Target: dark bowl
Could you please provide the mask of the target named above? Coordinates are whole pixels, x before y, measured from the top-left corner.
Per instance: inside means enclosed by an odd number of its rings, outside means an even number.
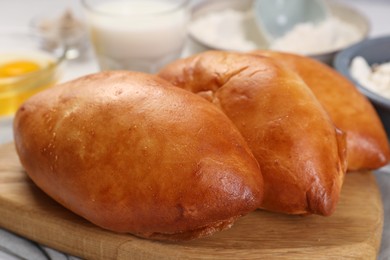
[[[386,130],[388,136],[390,136],[390,100],[368,89],[356,81],[350,74],[350,67],[353,57],[360,56],[367,60],[370,65],[384,63],[390,61],[390,36],[381,37],[368,39],[352,46],[338,53],[335,58],[333,64],[336,69],[354,83],[361,92],[371,101],[378,113]]]

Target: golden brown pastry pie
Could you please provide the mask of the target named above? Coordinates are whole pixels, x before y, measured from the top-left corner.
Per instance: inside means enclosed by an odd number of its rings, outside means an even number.
[[[382,124],[376,112],[371,104],[365,96],[359,92],[354,85],[336,71],[323,63],[307,57],[291,54],[272,51],[258,51],[254,53],[274,58],[297,72],[310,88],[329,114],[337,127],[347,133],[347,148],[348,170],[376,169],[385,165],[389,162],[390,156],[390,152],[387,137]]]
[[[346,169],[345,150],[345,139],[343,134],[335,128],[329,116],[303,81],[297,74],[270,58],[255,55],[213,51],[209,51],[171,63],[160,71],[159,75],[179,87],[200,95],[207,99],[227,115],[234,123],[246,140],[260,165],[264,180],[264,200],[261,207],[268,210],[293,214],[314,214],[330,215],[334,210],[338,200]]]
[[[91,75],[54,87],[31,98],[17,112],[14,123],[15,143],[22,164],[31,178],[44,192],[69,209],[101,227],[118,232],[127,232],[143,237],[154,239],[180,240],[202,237],[228,227],[238,218],[259,207],[263,190],[262,179],[259,167],[244,139],[232,123],[219,109],[203,99],[191,93],[172,86],[164,80],[156,76],[132,72],[104,72]]]

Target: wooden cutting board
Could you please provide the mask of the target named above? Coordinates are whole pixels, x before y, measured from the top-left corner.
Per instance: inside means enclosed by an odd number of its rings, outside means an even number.
[[[123,234],[117,234],[98,228],[67,210],[45,195],[28,179],[19,162],[13,144],[0,146],[0,226],[37,242],[70,254],[89,259],[315,259],[337,259],[347,257],[355,259],[375,259],[380,242],[383,222],[383,211],[379,193],[374,176],[369,172],[352,173],[347,175],[340,201],[335,213],[331,217],[311,216],[290,216],[266,212],[259,210],[248,215],[237,221],[231,229],[220,232],[208,238],[178,243],[166,243],[150,241]]]

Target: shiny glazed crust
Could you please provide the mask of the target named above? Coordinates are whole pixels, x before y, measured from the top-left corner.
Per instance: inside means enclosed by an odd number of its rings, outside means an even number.
[[[210,235],[219,230],[230,227],[234,220],[259,207],[262,198],[263,186],[260,169],[244,139],[228,118],[214,106],[200,97],[172,86],[160,77],[134,72],[103,72],[85,77],[51,88],[29,99],[17,112],[14,122],[15,144],[22,164],[33,181],[50,196],[69,209],[101,227],[118,232],[127,232],[146,238],[165,240],[186,240]]]
[[[387,137],[382,124],[376,112],[371,104],[364,95],[360,93],[354,85],[336,71],[324,64],[313,59],[297,55],[271,51],[256,51],[255,53],[261,55],[271,57],[293,69],[304,80],[327,111],[337,127],[347,133],[347,147],[348,171],[359,170],[376,169],[389,163],[390,153]]]
[[[343,134],[335,128],[329,116],[303,81],[293,72],[269,58],[254,55],[225,52],[210,51],[176,61],[162,69],[159,75],[179,87],[198,94],[213,103],[231,119],[246,140],[260,165],[264,181],[264,199],[261,207],[268,210],[293,214],[314,214],[330,215],[334,210],[338,200],[346,169],[345,138]]]

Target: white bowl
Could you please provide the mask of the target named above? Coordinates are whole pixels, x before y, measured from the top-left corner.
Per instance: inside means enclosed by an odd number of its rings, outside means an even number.
[[[193,21],[206,14],[227,9],[232,9],[240,11],[248,11],[252,6],[253,0],[216,0],[212,1],[201,1],[196,5],[194,7],[192,15],[192,19]],[[367,18],[359,12],[348,6],[330,2],[328,4],[332,15],[341,20],[352,25],[358,30],[361,35],[361,40],[364,40],[368,35],[370,27]],[[189,33],[191,46],[194,52],[201,52],[207,50],[220,50],[237,51],[232,48],[224,48],[218,47],[218,44],[214,44],[206,41],[200,36],[190,31]],[[254,22],[249,22],[247,28],[245,28],[246,33],[245,33],[249,40],[256,42],[258,49],[268,49],[268,42],[258,32],[258,30]],[[309,54],[309,56],[328,64],[331,64],[335,55],[341,50],[350,46],[345,46],[344,48],[338,49],[323,53]]]

